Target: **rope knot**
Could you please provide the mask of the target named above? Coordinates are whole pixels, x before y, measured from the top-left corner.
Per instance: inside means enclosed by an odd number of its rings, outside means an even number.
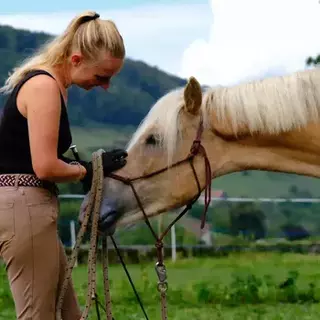
[[[190,154],[195,156],[195,155],[199,153],[199,151],[201,144],[201,140],[199,139],[195,139],[193,142],[190,152]]]
[[[156,241],[155,245],[156,249],[160,250],[161,249],[163,248],[163,244],[161,240],[157,240],[159,241]]]

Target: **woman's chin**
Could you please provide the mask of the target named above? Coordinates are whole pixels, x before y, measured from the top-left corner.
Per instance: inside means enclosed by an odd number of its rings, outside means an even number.
[[[95,86],[91,84],[83,84],[80,83],[76,85],[82,89],[86,90],[86,91],[90,90]]]
[[[92,89],[94,86],[92,85],[85,85],[87,86],[83,86],[83,89],[87,91]]]

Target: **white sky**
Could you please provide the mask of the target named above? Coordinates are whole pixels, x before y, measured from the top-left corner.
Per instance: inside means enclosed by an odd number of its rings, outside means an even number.
[[[115,21],[123,35],[125,40],[129,57],[146,62],[168,72],[182,77],[195,76],[202,84],[211,85],[230,85],[244,81],[292,72],[305,68],[305,59],[310,55],[317,55],[320,51],[320,7],[319,0],[212,0],[207,2],[195,3],[150,4],[133,8],[124,8],[105,11],[99,11],[102,18],[111,18]],[[0,24],[8,24],[14,27],[47,32],[54,34],[61,33],[70,20],[78,11],[68,12],[40,13],[1,14],[0,8]]]
[[[219,84],[226,85],[263,77],[293,72],[305,68],[305,61],[308,56],[320,54],[320,7],[319,0],[212,0],[213,18],[209,37],[195,40],[184,52],[182,59],[180,74],[184,76],[196,75],[203,82],[213,85]]]

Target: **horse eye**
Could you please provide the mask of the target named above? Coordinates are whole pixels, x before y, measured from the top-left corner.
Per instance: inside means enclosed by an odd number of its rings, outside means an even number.
[[[154,135],[151,135],[147,137],[146,142],[147,145],[156,145],[157,143],[157,141]]]

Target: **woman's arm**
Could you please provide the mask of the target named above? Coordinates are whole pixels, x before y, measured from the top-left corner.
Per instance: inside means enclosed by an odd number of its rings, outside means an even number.
[[[29,80],[26,84],[29,87],[25,87],[21,99],[24,102],[28,124],[29,135],[32,163],[34,171],[38,178],[56,182],[66,182],[77,181],[83,178],[86,173],[86,169],[82,166],[75,165],[71,165],[59,159],[58,158],[57,151],[59,128],[61,107],[60,94],[59,88],[55,80],[45,75],[40,75]]]

